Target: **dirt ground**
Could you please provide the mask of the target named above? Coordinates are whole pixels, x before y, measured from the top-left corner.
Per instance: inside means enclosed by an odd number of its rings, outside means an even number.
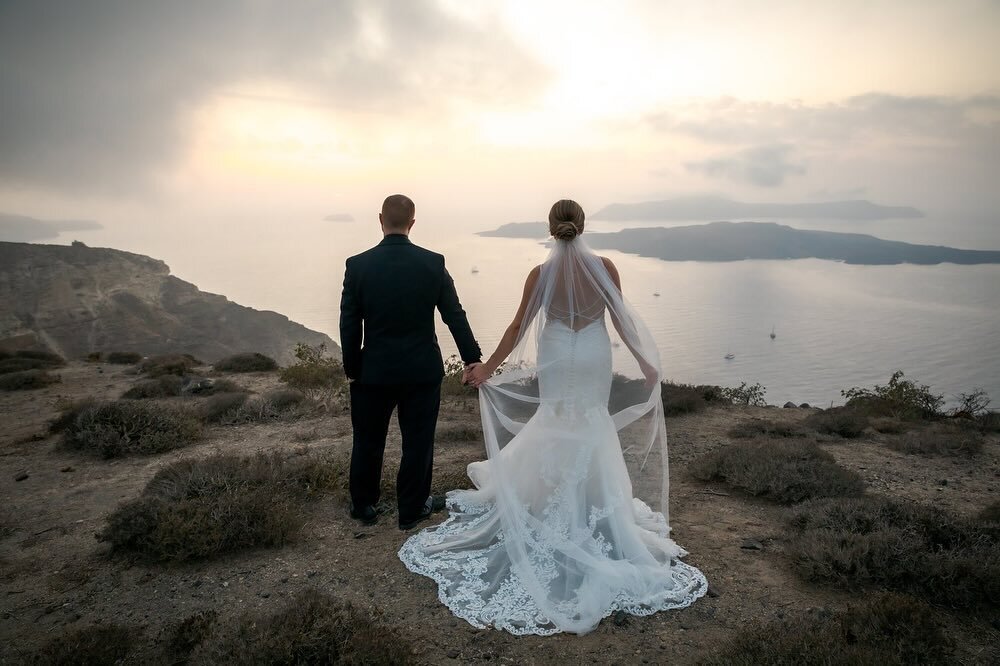
[[[351,433],[348,415],[248,425],[211,427],[199,444],[164,454],[107,461],[60,449],[45,428],[63,400],[83,397],[116,398],[137,379],[120,366],[74,363],[59,372],[62,382],[41,390],[0,394],[0,663],[20,663],[38,646],[67,627],[114,622],[144,626],[148,637],[200,610],[215,609],[225,621],[248,611],[266,612],[305,587],[315,587],[336,597],[382,608],[384,620],[414,636],[416,656],[428,663],[597,664],[694,663],[750,622],[842,608],[857,597],[802,582],[782,551],[788,509],[692,478],[686,471],[691,459],[729,442],[726,432],[741,420],[761,417],[795,423],[812,413],[812,409],[712,408],[697,414],[668,419],[671,471],[671,517],[676,541],[691,552],[685,561],[702,569],[711,584],[710,594],[686,609],[645,617],[609,618],[587,636],[514,637],[503,632],[476,629],[451,615],[438,600],[433,581],[408,572],[395,554],[406,537],[390,514],[374,527],[359,527],[333,495],[308,506],[309,520],[296,542],[282,548],[257,550],[184,565],[150,565],[109,556],[107,546],[93,538],[117,504],[137,496],[155,471],[177,460],[213,453],[302,448],[348,456]],[[890,451],[876,433],[858,442],[820,437],[820,444],[844,466],[861,474],[871,491],[938,505],[961,514],[972,514],[1000,497],[1000,443],[992,436],[982,454],[973,458],[922,457]],[[947,625],[960,644],[961,663],[983,663],[990,642],[999,637],[984,621],[968,616]],[[479,424],[475,399],[448,399],[442,407],[439,434]],[[468,462],[483,452],[477,441],[441,441],[436,448],[436,468]],[[233,377],[256,391],[278,383],[275,374],[260,373]],[[388,469],[398,463],[399,435],[394,425],[387,450]],[[762,547],[746,548],[748,538]]]

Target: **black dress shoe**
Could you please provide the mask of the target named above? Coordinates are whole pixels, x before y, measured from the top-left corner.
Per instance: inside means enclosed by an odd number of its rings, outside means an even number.
[[[399,524],[400,530],[408,530],[412,529],[425,520],[427,520],[433,513],[438,512],[444,509],[446,505],[445,497],[441,495],[433,496],[428,497],[420,513],[412,519],[404,521],[400,519]]]
[[[359,507],[355,507],[352,503],[350,510],[350,514],[351,518],[356,520],[366,526],[370,526],[376,524],[378,520],[378,513],[374,507],[370,505],[366,505]]]

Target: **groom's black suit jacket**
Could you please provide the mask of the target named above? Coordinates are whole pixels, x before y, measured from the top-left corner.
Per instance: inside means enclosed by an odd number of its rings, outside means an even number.
[[[442,357],[435,332],[434,311],[438,309],[456,341],[462,360],[466,363],[480,361],[481,353],[456,292],[453,280],[446,269],[443,256],[415,245],[403,234],[389,234],[378,245],[347,260],[341,305],[340,329],[345,374],[350,378],[365,384],[408,384],[440,381],[444,375]]]

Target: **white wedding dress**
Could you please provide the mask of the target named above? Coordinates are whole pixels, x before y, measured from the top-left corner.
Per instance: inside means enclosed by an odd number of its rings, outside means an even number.
[[[687,553],[671,540],[666,516],[666,437],[658,383],[628,380],[619,371],[644,361],[659,374],[659,363],[651,337],[615,287],[601,261],[579,240],[558,241],[542,269],[515,352],[505,370],[481,388],[480,399],[488,460],[470,464],[467,472],[477,489],[448,492],[449,519],[409,537],[398,553],[409,570],[436,580],[440,600],[455,614],[479,629],[490,626],[517,634],[587,633],[615,610],[640,615],[688,606],[708,590],[702,572],[678,559]],[[627,459],[644,479],[657,471],[644,466],[657,441],[662,479],[652,485],[661,492],[661,513],[634,496]],[[607,324],[609,318],[629,353],[615,356]]]

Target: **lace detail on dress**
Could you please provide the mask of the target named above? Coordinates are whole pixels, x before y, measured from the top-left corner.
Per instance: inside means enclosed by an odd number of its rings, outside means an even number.
[[[493,627],[517,635],[552,635],[561,631],[541,610],[506,557],[502,531],[498,526],[489,545],[470,549],[441,549],[442,544],[479,531],[483,526],[496,519],[495,512],[485,504],[464,502],[467,491],[454,491],[448,495],[449,517],[438,526],[426,529],[410,537],[399,550],[399,558],[410,571],[433,579],[438,584],[438,599],[456,615],[478,629]],[[657,591],[639,598],[624,588],[599,612],[598,621],[620,610],[636,616],[645,616],[660,611],[687,607],[707,592],[707,581],[699,570],[677,560],[685,552],[670,541],[678,554],[658,567],[655,573]],[[588,534],[597,548],[593,555],[612,563],[613,544],[600,530],[601,524],[628,505],[591,507],[587,521]],[[531,565],[540,582],[549,583],[559,575],[553,553],[556,547],[534,529]],[[636,498],[633,507],[644,511],[643,522],[666,525],[663,517]],[[555,517],[560,511],[554,508],[549,513],[554,519],[555,534],[566,537],[561,527],[566,521]],[[558,604],[560,612],[572,614],[576,611],[573,600],[565,600]],[[579,534],[572,541],[581,541]]]

